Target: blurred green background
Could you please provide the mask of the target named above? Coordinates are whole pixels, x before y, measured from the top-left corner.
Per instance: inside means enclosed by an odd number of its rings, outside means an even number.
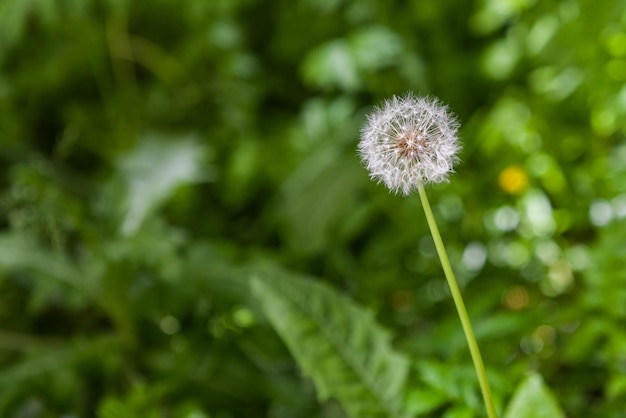
[[[531,370],[540,373],[568,417],[625,417],[626,389],[626,2],[605,0],[348,1],[340,0],[0,0],[0,417],[171,417],[176,418],[345,417],[351,406],[314,379],[306,362],[318,343],[300,345],[282,319],[297,321],[290,310],[278,311],[269,292],[274,279],[293,290],[304,306],[317,299],[331,301],[317,318],[341,329],[338,311],[350,306],[352,324],[370,324],[370,314],[389,334],[372,324],[372,334],[391,337],[383,350],[402,365],[397,392],[409,417],[483,417],[483,408],[467,348],[417,196],[398,197],[370,181],[355,152],[365,114],[387,97],[409,91],[436,96],[449,105],[461,121],[462,161],[449,183],[428,188],[430,198],[474,323],[499,409],[504,411],[516,387]],[[357,357],[377,350],[362,341]],[[356,342],[344,350],[349,360]]]

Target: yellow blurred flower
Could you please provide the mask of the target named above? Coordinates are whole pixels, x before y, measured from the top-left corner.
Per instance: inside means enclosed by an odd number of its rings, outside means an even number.
[[[498,177],[498,182],[501,189],[506,192],[512,194],[517,194],[525,190],[528,185],[528,177],[525,171],[517,165],[512,165],[502,170]]]

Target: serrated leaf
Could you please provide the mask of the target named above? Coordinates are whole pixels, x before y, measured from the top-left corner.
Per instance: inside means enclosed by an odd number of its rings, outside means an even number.
[[[507,408],[504,418],[564,418],[565,415],[554,396],[544,382],[541,376],[537,374],[532,374],[519,384]]]
[[[341,403],[348,416],[356,418],[381,417],[404,417],[401,411],[404,385],[408,369],[408,360],[391,347],[389,334],[378,325],[370,312],[360,307],[325,284],[280,272],[274,271],[261,278],[253,278],[251,285],[252,291],[271,323],[288,347],[305,374],[314,381],[320,400],[335,398]]]

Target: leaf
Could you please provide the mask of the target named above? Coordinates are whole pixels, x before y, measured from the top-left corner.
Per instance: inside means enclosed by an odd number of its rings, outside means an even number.
[[[410,412],[411,416],[420,416],[433,411],[445,404],[448,399],[444,394],[439,391],[429,388],[413,388],[407,395],[405,402],[407,411]]]
[[[303,77],[307,83],[323,89],[330,90],[334,88],[339,88],[348,91],[352,91],[358,88],[361,83],[357,67],[349,46],[345,40],[333,40],[319,46],[308,54],[303,64],[302,69]]]
[[[463,405],[458,405],[447,410],[443,418],[474,418],[475,415],[473,410],[467,406]]]
[[[313,379],[321,401],[336,397],[350,417],[358,418],[377,417],[402,417],[401,404],[408,367],[407,358],[391,349],[389,334],[375,322],[371,312],[361,308],[323,283],[307,280],[288,274],[274,271],[262,278],[254,277],[251,284],[252,291],[260,303],[270,322],[287,345],[305,374]]]
[[[116,361],[121,352],[121,346],[118,338],[111,335],[94,335],[87,337],[81,337],[65,341],[61,339],[14,333],[0,332],[0,340],[5,348],[11,342],[17,343],[16,347],[21,346],[21,356],[13,359],[13,363],[0,368],[0,416],[5,416],[7,406],[15,402],[26,393],[32,393],[35,383],[45,379],[52,386],[57,390],[62,390],[75,384],[79,379],[85,377],[78,370],[100,367],[110,366],[112,361]]]
[[[104,399],[100,404],[98,408],[98,418],[120,418],[136,416],[141,416],[147,418],[157,418],[163,415],[159,410],[160,408],[158,400],[163,397],[159,386],[148,387],[141,383],[134,386],[122,396],[111,396]]]
[[[0,3],[0,26],[3,28],[0,32],[0,43],[3,47],[12,46],[21,36],[25,31],[29,16],[34,12],[39,12],[39,9],[45,9],[45,3],[52,3],[33,0],[14,0],[12,1],[5,1]]]
[[[350,38],[350,45],[356,62],[359,68],[369,72],[373,72],[383,68],[397,64],[404,49],[403,40],[400,36],[388,28],[383,26],[367,26],[367,27],[354,33]]]
[[[199,181],[204,177],[201,171],[201,163],[200,158],[204,150],[195,137],[185,137],[171,140],[150,134],[141,139],[136,147],[119,161],[118,166],[126,184],[128,193],[127,210],[125,218],[121,227],[123,233],[128,236],[137,230],[151,210],[170,197],[178,186]]]
[[[37,244],[35,240],[25,234],[13,233],[13,234],[0,234],[0,271],[28,271],[36,278],[45,279],[49,278],[68,286],[78,291],[89,298],[95,297],[98,290],[98,282],[93,273],[75,266],[71,261],[61,254],[52,251]]]
[[[544,382],[541,376],[537,374],[532,374],[525,379],[517,388],[507,408],[504,418],[555,418],[566,417],[554,396]]]

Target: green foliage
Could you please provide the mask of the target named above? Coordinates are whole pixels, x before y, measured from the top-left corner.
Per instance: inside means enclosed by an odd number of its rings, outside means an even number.
[[[98,418],[117,418],[136,417],[157,418],[163,416],[158,406],[160,397],[163,396],[163,390],[158,388],[151,388],[149,393],[145,385],[139,384],[131,389],[129,393],[125,395],[117,397],[112,396],[105,399],[101,403],[97,414]],[[210,416],[205,414],[197,404],[191,403],[183,404],[171,411],[171,415],[182,418],[210,418]]]
[[[546,386],[540,376],[536,374],[532,374],[525,378],[518,386],[510,402],[504,415],[504,418],[547,418],[551,417],[558,418],[563,418],[565,415],[559,406],[554,396]]]
[[[313,379],[320,399],[324,401],[332,397],[338,399],[350,417],[402,417],[402,404],[405,379],[408,371],[408,360],[391,348],[388,333],[380,328],[373,319],[371,313],[356,306],[346,298],[339,295],[326,285],[273,271],[253,280],[252,289],[272,324],[290,349],[304,373]]]
[[[480,417],[484,412],[468,353],[416,195],[403,199],[370,182],[354,151],[365,113],[385,98],[408,91],[437,96],[455,112],[462,124],[462,162],[450,182],[427,190],[476,330],[499,411],[530,405],[519,397],[555,399],[566,416],[621,418],[626,401],[625,260],[626,208],[626,8],[622,1],[568,0],[557,2],[477,0],[473,1],[207,0],[0,0],[0,417],[166,416],[176,418],[341,418],[369,405],[416,417]],[[531,372],[543,376],[543,386],[533,377],[514,394],[514,386]]]

